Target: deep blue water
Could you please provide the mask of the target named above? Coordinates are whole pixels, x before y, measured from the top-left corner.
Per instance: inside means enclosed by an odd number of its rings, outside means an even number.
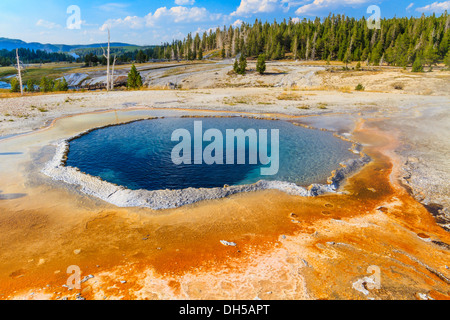
[[[340,162],[357,156],[348,151],[352,144],[333,137],[329,132],[306,129],[284,121],[276,121],[239,118],[168,118],[155,120],[147,120],[95,130],[71,142],[67,164],[93,176],[98,176],[107,181],[128,187],[133,190],[142,189],[148,190],[221,187],[225,185],[238,185],[254,183],[262,179],[293,182],[303,186],[308,186],[313,183],[325,183],[332,170],[338,168]],[[219,129],[223,134],[225,146],[226,136],[226,129],[268,129],[268,143],[271,141],[270,129],[279,129],[280,148],[279,171],[275,176],[261,176],[261,167],[269,167],[261,164],[253,165],[248,164],[248,151],[246,165],[209,165],[205,164],[175,165],[171,158],[172,149],[180,142],[171,142],[173,130],[181,128],[189,130],[193,139],[194,121],[203,121],[203,132],[211,128]],[[211,142],[204,142],[204,148]],[[272,148],[269,144],[269,156]],[[249,147],[247,142],[246,147],[247,152]],[[224,150],[224,160],[227,155]]]
[[[0,81],[0,89],[11,89],[11,85],[9,83],[2,81]]]

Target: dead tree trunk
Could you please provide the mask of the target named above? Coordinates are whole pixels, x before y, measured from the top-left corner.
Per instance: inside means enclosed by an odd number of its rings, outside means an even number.
[[[111,83],[110,87],[111,91],[114,90],[114,78],[115,64],[117,59],[115,54],[113,61],[112,70],[111,81]]]
[[[19,81],[21,93],[22,97],[23,95],[23,86],[21,72],[21,67],[20,60],[18,52],[18,47],[16,50],[17,66],[18,73],[19,77]]]
[[[110,85],[110,30],[108,27],[108,43],[107,54],[105,54],[103,47],[103,55],[107,60],[107,70],[106,79],[107,77],[106,83],[106,87],[107,91],[109,91]]]

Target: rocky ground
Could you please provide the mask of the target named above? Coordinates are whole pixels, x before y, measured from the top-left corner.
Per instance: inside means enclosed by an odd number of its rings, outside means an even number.
[[[265,76],[254,72],[255,64],[250,62],[247,76],[235,75],[232,71],[232,60],[220,62],[151,64],[139,67],[147,89],[141,91],[89,92],[79,92],[51,95],[36,95],[19,98],[0,98],[0,136],[32,131],[44,126],[56,118],[77,113],[135,107],[219,109],[258,112],[280,112],[291,115],[312,115],[333,113],[360,114],[364,117],[392,118],[389,124],[402,134],[404,145],[397,150],[404,164],[405,183],[412,186],[412,191],[418,199],[449,217],[449,184],[446,180],[450,171],[449,163],[446,157],[449,147],[446,137],[449,132],[449,113],[450,71],[439,71],[417,74],[397,68],[367,67],[361,71],[343,71],[339,66],[309,66],[299,62],[269,62]],[[88,79],[92,83],[104,81],[104,71],[100,70],[87,74],[70,75],[71,84],[79,83],[80,79]],[[120,67],[116,72],[117,77],[125,75],[128,69]],[[354,90],[359,82],[366,88],[362,93]],[[174,85],[182,90],[170,90]]]
[[[99,112],[94,116],[59,121],[51,128],[62,135],[84,131],[107,110],[180,110],[186,114],[208,109],[210,113],[231,112],[285,116],[303,125],[334,130],[345,137],[355,129],[354,138],[366,145],[375,160],[345,186],[350,195],[342,199],[330,196],[309,201],[270,191],[220,200],[211,200],[204,205],[182,208],[167,215],[142,217],[139,210],[131,212],[116,209],[83,197],[74,191],[57,190],[35,182],[30,195],[36,202],[0,202],[4,211],[0,225],[0,240],[7,246],[0,258],[9,275],[7,283],[27,275],[28,265],[47,266],[59,270],[52,262],[56,256],[65,257],[74,254],[82,260],[96,261],[93,247],[100,246],[95,253],[106,257],[98,265],[116,265],[121,256],[145,260],[142,251],[150,255],[151,270],[138,263],[131,266],[124,262],[117,268],[108,268],[87,281],[91,291],[81,292],[85,297],[152,298],[275,298],[295,299],[308,298],[440,298],[450,293],[444,289],[449,283],[448,265],[449,193],[450,164],[448,160],[450,127],[449,116],[450,71],[438,71],[417,75],[401,69],[382,68],[362,71],[343,71],[339,68],[282,62],[269,63],[266,76],[250,71],[246,77],[233,75],[230,62],[182,66],[178,65],[143,72],[146,88],[140,91],[76,92],[8,98],[0,98],[0,134],[3,138],[47,128],[56,118]],[[375,296],[367,295],[367,281],[356,279],[357,266],[370,261],[381,267],[384,275],[389,275]],[[214,268],[203,274],[200,270],[179,274],[179,270],[209,258],[215,256]],[[39,213],[30,208],[45,207],[38,200],[41,193],[66,200]],[[100,278],[112,288],[139,285],[132,293],[121,295],[96,283]],[[245,274],[232,271],[242,264],[241,253],[253,253]],[[25,266],[21,269],[7,259],[29,240],[34,242],[14,258]],[[422,207],[408,198],[404,188],[432,212],[434,218]],[[203,255],[194,257],[186,253],[199,247],[200,238]],[[10,176],[2,182],[20,186],[26,185]],[[229,246],[215,247],[219,240],[239,245],[237,249]],[[61,298],[58,289],[56,294],[45,293],[42,298]],[[264,249],[257,243],[275,243],[274,247]],[[170,281],[158,275],[163,271],[171,274]],[[52,130],[41,130],[44,142]],[[27,238],[11,231],[23,228]],[[137,246],[135,240],[144,241],[147,250]],[[361,82],[365,91],[356,91],[355,86]],[[169,215],[175,215],[180,223],[174,224]],[[387,155],[392,163],[392,175],[386,159]],[[13,145],[14,139],[5,139],[6,145]],[[77,218],[68,214],[71,210],[77,211]],[[126,283],[118,282],[120,277],[128,277]],[[95,265],[85,272],[96,273]],[[18,211],[25,219],[16,221]],[[222,262],[228,266],[226,270],[218,267]],[[349,292],[348,284],[353,285],[354,293]],[[242,248],[244,242],[251,243],[250,247]],[[308,216],[301,216],[306,207]],[[0,155],[10,151],[0,149]],[[76,227],[68,227],[71,220]],[[146,275],[138,279],[137,274]]]

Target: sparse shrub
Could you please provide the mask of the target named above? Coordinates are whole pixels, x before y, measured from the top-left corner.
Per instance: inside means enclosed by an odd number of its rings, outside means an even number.
[[[362,63],[358,62],[355,68],[356,71],[360,71],[361,69],[361,64]]]
[[[418,58],[417,57],[413,64],[412,68],[412,72],[423,72],[423,66],[421,60]]]
[[[365,88],[362,84],[358,84],[355,88],[356,91],[364,91],[365,89]]]
[[[396,82],[398,83],[394,83],[393,86],[393,88],[397,90],[403,90],[404,88],[404,84],[402,83]]]

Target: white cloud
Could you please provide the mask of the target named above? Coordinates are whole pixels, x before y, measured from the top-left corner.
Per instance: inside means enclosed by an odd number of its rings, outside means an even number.
[[[406,8],[407,11],[411,9],[414,5],[414,3],[410,3]]]
[[[41,19],[37,21],[36,26],[41,27],[48,29],[54,29],[62,27],[58,24]]]
[[[300,18],[296,17],[294,17],[293,19],[292,17],[292,22],[295,24],[300,22],[301,21]]]
[[[183,5],[193,5],[195,2],[195,0],[175,0],[175,4],[182,6]]]
[[[169,9],[162,7],[156,10],[153,14],[149,13],[146,17],[147,25],[153,25],[158,20],[165,18],[176,23],[189,22],[197,22],[202,21],[217,20],[222,16],[219,14],[210,14],[206,8],[195,7],[189,8],[181,6],[177,6]]]
[[[145,18],[143,18],[136,16],[127,16],[126,18],[122,19],[121,18],[117,19],[112,19],[108,20],[104,23],[100,29],[102,31],[104,31],[108,29],[106,28],[124,27],[134,29],[139,29],[143,28],[146,24],[146,22]]]
[[[239,19],[235,21],[232,25],[234,27],[240,27],[242,25],[243,21]]]
[[[114,19],[107,20],[99,30],[105,31],[108,27],[112,28],[117,27],[122,27],[134,29],[140,29],[146,26],[155,26],[157,22],[163,21],[165,23],[187,23],[205,21],[214,21],[219,19],[223,16],[220,14],[211,14],[206,8],[194,7],[189,8],[181,6],[169,8],[165,7],[158,8],[154,13],[150,13],[144,17],[132,16],[128,16],[124,18]]]
[[[327,9],[327,10],[340,7],[345,7],[349,6],[353,7],[374,1],[372,0],[314,0],[313,2],[304,5],[298,8],[295,13],[296,15],[309,14],[322,10]]]
[[[281,0],[242,0],[239,6],[230,16],[248,16],[252,14],[263,13],[268,13],[273,12],[277,10],[285,8],[284,4],[289,3],[289,1]]]
[[[440,13],[445,11],[446,10],[450,10],[450,1],[446,1],[442,2],[435,2],[429,5],[427,5],[423,7],[417,8],[416,11],[421,12],[429,12]]]

